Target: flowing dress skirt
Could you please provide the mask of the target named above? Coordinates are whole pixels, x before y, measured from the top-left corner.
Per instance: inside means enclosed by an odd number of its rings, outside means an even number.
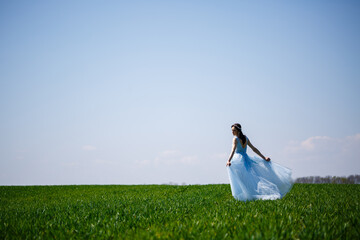
[[[227,167],[229,176],[232,194],[235,199],[243,201],[262,199],[265,200],[273,200],[281,198],[288,192],[289,192],[293,184],[291,176],[291,170],[272,161],[268,162],[258,157],[251,157],[244,153],[235,153],[231,162],[231,166]]]

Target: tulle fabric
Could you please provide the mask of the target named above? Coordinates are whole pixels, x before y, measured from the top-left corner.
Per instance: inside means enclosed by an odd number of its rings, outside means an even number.
[[[227,167],[232,193],[235,199],[243,201],[262,199],[263,200],[272,200],[279,199],[285,196],[286,193],[289,192],[293,184],[291,176],[291,170],[272,161],[268,162],[258,157],[248,156],[246,152],[247,143],[244,148],[240,143],[239,139],[237,139],[238,144],[231,162],[231,166]]]

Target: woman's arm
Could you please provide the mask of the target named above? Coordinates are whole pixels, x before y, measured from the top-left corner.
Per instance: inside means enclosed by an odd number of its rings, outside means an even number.
[[[248,140],[248,144],[251,149],[262,158],[266,161],[270,161],[270,158],[267,158],[263,156],[257,148],[252,145],[249,139],[246,140]]]
[[[236,139],[234,136],[233,141],[232,150],[228,160],[226,166],[230,166],[231,164],[231,160],[234,154],[236,147]]]

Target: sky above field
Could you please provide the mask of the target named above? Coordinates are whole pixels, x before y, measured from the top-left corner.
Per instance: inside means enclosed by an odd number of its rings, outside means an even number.
[[[105,184],[161,184],[165,183],[192,184],[229,183],[225,165],[231,149],[232,137],[230,125],[237,122],[242,124],[244,133],[259,150],[273,161],[293,169],[293,177],[360,174],[360,1],[354,1],[142,1],[3,1],[0,6],[0,185]]]

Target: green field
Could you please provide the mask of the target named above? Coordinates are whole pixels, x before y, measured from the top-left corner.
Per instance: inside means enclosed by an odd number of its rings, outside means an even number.
[[[92,185],[70,186],[0,186],[0,239],[125,239],[360,239],[360,185],[312,184],[296,184],[285,198],[273,201],[269,200],[265,201],[240,202],[233,199],[229,185],[221,184],[217,185],[194,185],[184,186],[162,185]]]

